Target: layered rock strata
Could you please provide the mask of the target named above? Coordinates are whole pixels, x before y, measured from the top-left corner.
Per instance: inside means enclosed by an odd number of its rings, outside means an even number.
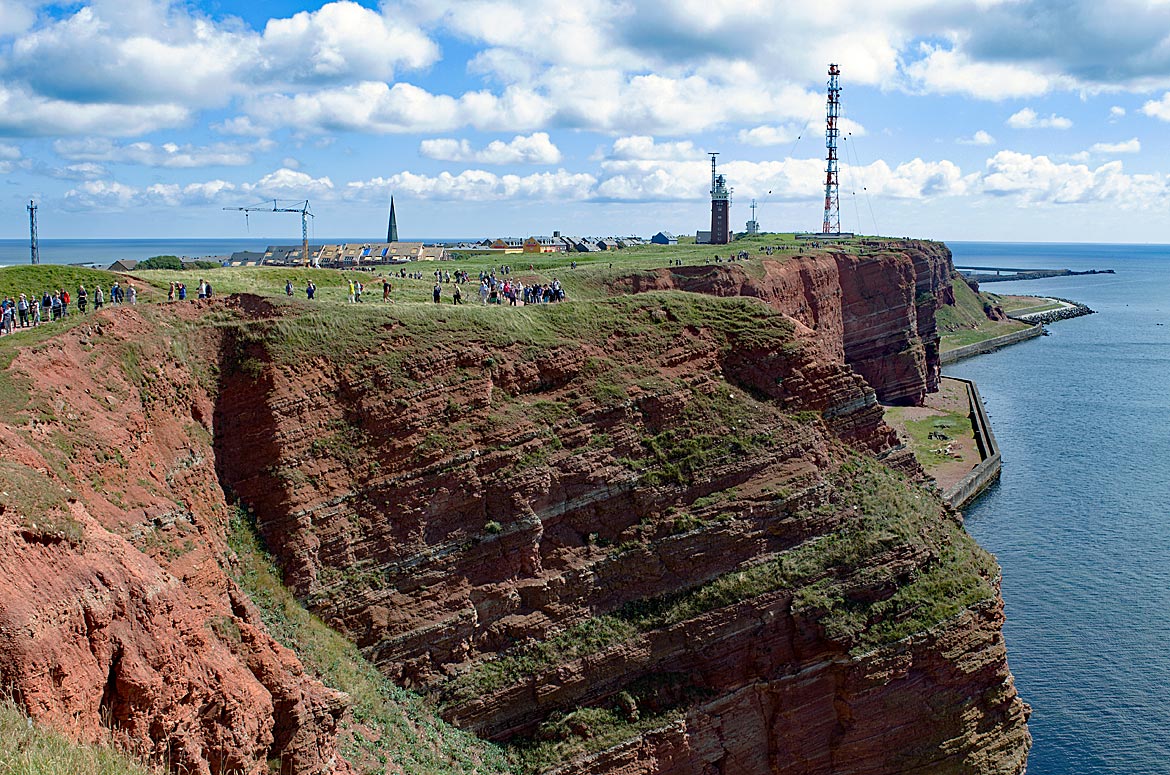
[[[1021,772],[1028,747],[1026,712],[1007,671],[993,561],[977,549],[938,500],[882,467],[861,475],[853,467],[895,450],[872,389],[846,364],[829,361],[808,328],[754,300],[646,293],[593,304],[508,311],[539,334],[518,343],[480,313],[436,329],[388,322],[379,333],[382,350],[327,361],[324,349],[287,350],[280,333],[241,342],[241,358],[265,364],[258,378],[247,368],[225,378],[222,406],[240,409],[216,418],[221,479],[253,507],[295,590],[396,680],[432,693],[448,719],[549,762],[569,758],[563,772]]]
[[[889,243],[882,250],[856,254],[825,250],[746,264],[726,263],[672,267],[624,278],[615,284],[615,289],[635,292],[673,288],[720,296],[755,296],[811,329],[826,359],[847,362],[874,387],[881,402],[888,404],[920,404],[926,393],[937,390],[939,374],[939,347],[934,312],[944,304],[953,304],[951,252],[942,243],[909,241]]]
[[[0,527],[0,582],[4,587],[0,612],[0,679],[32,716],[89,741],[111,739],[145,759],[184,773],[267,772],[269,758],[280,762],[287,773],[347,772],[335,755],[336,726],[347,705],[346,697],[307,677],[295,655],[268,636],[254,608],[222,569],[228,508],[216,478],[211,438],[214,403],[207,361],[190,361],[184,323],[164,317],[148,321],[129,308],[109,311],[41,346],[21,350],[4,374],[5,423],[0,424]],[[196,339],[211,352],[218,351],[218,337],[212,333]]]

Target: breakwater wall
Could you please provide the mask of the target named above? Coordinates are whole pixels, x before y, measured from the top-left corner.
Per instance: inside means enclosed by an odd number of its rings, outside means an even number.
[[[970,409],[970,417],[978,450],[982,459],[963,479],[943,492],[943,499],[954,508],[962,508],[973,500],[1000,476],[1002,459],[999,448],[992,431],[991,425],[976,385],[973,381],[959,378],[946,377],[963,383],[966,387]]]
[[[1042,324],[1035,324],[1030,328],[960,347],[940,353],[940,365],[947,365],[972,356],[989,352],[1029,339],[1041,336],[1043,332]]]
[[[1081,303],[1057,297],[1048,297],[1067,305],[1058,309],[1018,316],[1009,315],[1008,318],[1035,325],[1042,325],[1092,314],[1096,314],[1094,310]]]

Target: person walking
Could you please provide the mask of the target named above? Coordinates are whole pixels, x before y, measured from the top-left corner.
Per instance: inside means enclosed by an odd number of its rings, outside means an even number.
[[[17,310],[20,326],[23,328],[29,326],[29,316],[30,306],[25,294],[21,293],[17,302]]]
[[[460,305],[462,304],[462,296],[460,288],[458,284],[457,284],[454,289],[452,297],[453,304]]]
[[[86,312],[88,301],[88,294],[84,286],[84,285],[79,286],[76,299],[79,312],[84,315]]]
[[[441,284],[437,281],[434,286],[433,291],[433,299],[434,303],[441,303],[441,295],[442,291]]]
[[[310,279],[306,286],[305,292],[308,300],[313,300],[315,296],[316,288],[315,284]]]
[[[94,300],[95,312],[101,309],[104,304],[104,294],[100,285],[95,285]]]
[[[132,283],[127,283],[127,296],[129,304],[136,305],[137,301],[137,291]]]

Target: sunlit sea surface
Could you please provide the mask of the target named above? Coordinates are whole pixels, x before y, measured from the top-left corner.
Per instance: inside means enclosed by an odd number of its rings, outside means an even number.
[[[1022,697],[1033,706],[1029,775],[1133,775],[1170,773],[1170,246],[1131,246],[950,243],[957,264],[1078,269],[1115,269],[1117,274],[986,284],[983,289],[999,293],[1056,295],[1083,302],[1100,313],[1049,326],[1050,335],[944,368],[944,373],[977,380],[1005,459],[1000,483],[967,510],[967,528],[1002,564],[1009,661]]]

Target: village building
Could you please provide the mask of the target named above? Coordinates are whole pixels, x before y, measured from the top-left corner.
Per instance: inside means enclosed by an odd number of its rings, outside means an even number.
[[[565,247],[559,236],[550,237],[542,236],[531,236],[524,240],[522,249],[524,253],[546,253],[563,252]]]

